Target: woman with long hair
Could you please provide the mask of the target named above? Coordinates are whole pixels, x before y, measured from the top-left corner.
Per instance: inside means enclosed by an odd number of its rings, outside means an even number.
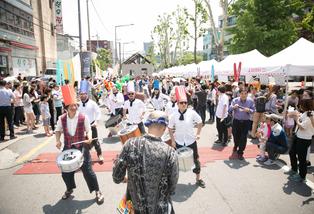
[[[31,133],[33,132],[33,128],[35,123],[35,116],[33,111],[32,100],[29,93],[29,88],[28,86],[24,86],[23,89],[22,97],[23,99],[24,111],[26,115],[27,133]]]

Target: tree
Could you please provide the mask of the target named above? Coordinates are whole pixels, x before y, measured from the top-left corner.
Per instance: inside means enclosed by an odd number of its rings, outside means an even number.
[[[195,62],[195,57],[194,52],[184,52],[182,56],[178,59],[178,63],[181,65],[185,65],[193,63],[197,63],[196,64],[202,61],[203,58],[202,53],[197,53],[196,56],[196,60]]]
[[[229,0],[220,0],[220,5],[222,9],[222,15],[223,19],[222,26],[221,25],[220,29],[216,28],[212,11],[211,7],[210,0],[204,0],[207,6],[208,11],[207,11],[209,18],[210,23],[213,35],[215,46],[216,44],[217,49],[217,53],[218,59],[216,60],[220,61],[223,60],[224,56],[224,34],[227,22],[228,14],[228,9],[229,5],[233,2],[233,0],[227,1]],[[220,31],[220,37],[218,34]]]
[[[194,3],[194,13],[192,14],[187,13],[187,15],[192,23],[194,31],[192,32],[194,33],[189,33],[190,37],[194,40],[194,63],[197,63],[197,40],[204,35],[206,29],[204,28],[204,24],[207,22],[208,18],[207,12],[206,11],[202,4],[202,1],[204,0],[192,0]]]
[[[187,9],[186,8],[182,8],[178,5],[176,11],[172,12],[172,14],[175,20],[174,25],[175,31],[174,36],[174,40],[175,44],[174,47],[174,51],[171,65],[177,65],[177,58],[182,56],[183,52],[184,51],[188,49],[189,38],[188,37],[189,34],[188,29],[188,23],[187,19],[188,19],[187,13]]]
[[[264,0],[237,0],[233,5],[232,3],[230,10],[231,14],[236,16],[237,22],[236,26],[230,29],[230,33],[234,34],[229,49],[231,53],[241,53],[249,51],[253,49],[257,49],[266,56],[269,56],[274,54],[295,42],[297,38],[297,31],[296,26],[292,18],[293,11],[297,10],[298,5],[296,4],[297,0],[266,1]]]
[[[97,53],[98,54],[97,57],[97,62],[96,62],[101,70],[103,70],[103,71],[108,69],[108,67],[112,65],[112,55],[110,51],[106,49],[102,48],[103,49],[99,49]]]
[[[302,1],[303,5],[302,3],[301,9],[299,14],[299,18],[296,19],[296,24],[298,29],[299,35],[299,37],[303,37],[308,40],[314,42],[314,2],[309,0],[305,1]]]
[[[154,44],[152,44],[149,48],[145,57],[146,57],[155,67],[157,63],[156,56],[156,55],[154,51]]]
[[[172,41],[174,38],[173,33],[172,20],[172,16],[169,14],[164,13],[162,16],[158,15],[158,23],[154,28],[152,34],[152,38],[156,43],[159,53],[161,57],[161,68],[168,68],[170,65],[170,49],[172,46]]]

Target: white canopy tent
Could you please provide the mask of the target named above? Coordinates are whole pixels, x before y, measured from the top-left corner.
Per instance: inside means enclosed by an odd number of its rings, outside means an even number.
[[[263,72],[269,73],[270,74],[283,73],[288,76],[314,76],[314,43],[311,42],[303,38],[301,38],[290,46],[268,58],[266,61],[260,63],[258,66],[262,68]]]
[[[259,52],[259,51],[255,49],[253,50],[245,53],[232,55],[227,56],[223,61],[219,62],[217,66],[215,68],[215,75],[231,76],[234,75],[234,64],[236,64],[237,69],[238,67],[241,62],[241,75],[245,75],[249,74],[249,71],[256,67],[257,63],[264,62],[268,59],[264,55]]]
[[[200,75],[205,76],[211,76],[212,65],[214,65],[214,67],[216,67],[218,63],[215,59],[211,59],[213,60],[204,61],[200,62],[197,66],[199,70],[200,74]]]

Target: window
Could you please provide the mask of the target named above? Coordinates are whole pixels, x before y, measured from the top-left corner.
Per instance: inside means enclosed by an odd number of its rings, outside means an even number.
[[[27,36],[32,37],[34,36],[34,32],[32,20],[32,15],[24,12],[18,8],[8,4],[8,3],[1,1],[0,8],[0,24],[1,28],[20,34]]]
[[[6,22],[6,11],[2,8],[0,8],[0,21],[5,22]]]
[[[51,35],[54,36],[54,26],[52,22],[50,26],[51,28]]]

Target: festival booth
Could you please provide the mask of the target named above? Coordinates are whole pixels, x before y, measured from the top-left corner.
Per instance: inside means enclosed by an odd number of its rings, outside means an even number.
[[[204,61],[200,62],[197,66],[200,74],[202,76],[208,77],[212,77],[211,79],[215,78],[213,76],[213,72],[218,63],[215,59],[211,59],[213,60]]]
[[[290,46],[275,54],[267,59],[266,61],[262,62],[251,70],[255,72],[258,71],[263,74],[273,78],[276,84],[281,85],[286,85],[286,96],[287,98],[289,88],[288,87],[288,76],[314,76],[314,43],[311,42],[301,37],[300,39]],[[287,104],[287,100],[286,98],[285,108],[286,110]]]
[[[251,68],[256,68],[256,65],[262,62],[266,62],[267,58],[257,50],[255,49],[253,50],[245,53],[232,55],[227,56],[223,61],[219,62],[215,68],[215,75],[217,75],[219,80],[222,81],[227,82],[228,80],[228,76],[234,76],[235,81],[239,81],[241,75],[246,77],[247,83],[251,76],[259,75],[260,71],[257,69],[255,70]]]

